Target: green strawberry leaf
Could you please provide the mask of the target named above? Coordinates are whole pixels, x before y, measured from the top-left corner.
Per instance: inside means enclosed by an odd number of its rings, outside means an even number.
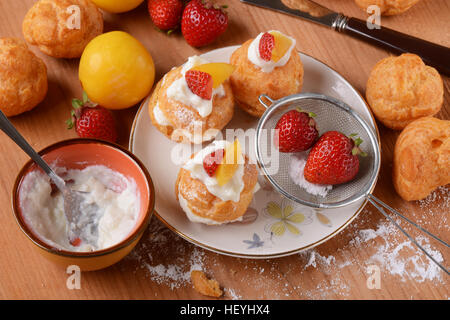
[[[68,131],[69,130],[73,128],[74,126],[74,124],[72,118],[69,119],[65,121],[65,122],[67,126]]]
[[[72,99],[72,106],[74,109],[78,109],[82,107],[84,103],[82,103],[84,102],[78,99]]]
[[[82,100],[83,104],[87,103],[89,100],[87,93],[84,91],[83,90],[83,94],[82,98],[83,96]]]

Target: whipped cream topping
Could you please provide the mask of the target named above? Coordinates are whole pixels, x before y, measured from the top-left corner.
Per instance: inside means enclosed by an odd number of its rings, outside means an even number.
[[[290,47],[285,54],[280,60],[276,62],[272,61],[266,61],[261,58],[259,50],[259,46],[261,38],[264,33],[260,33],[251,43],[248,49],[248,59],[255,65],[260,68],[263,73],[269,73],[273,71],[276,67],[280,67],[285,65],[289,61],[292,51],[296,44],[296,40],[294,38],[284,35],[289,38],[292,43]],[[276,30],[271,30],[267,32],[272,32]]]
[[[244,176],[244,163],[239,164],[237,169],[233,176],[228,183],[222,186],[219,185],[217,179],[208,175],[204,169],[203,165],[203,161],[206,156],[219,149],[225,149],[230,142],[225,141],[215,141],[200,151],[183,166],[184,169],[188,170],[193,178],[198,179],[204,184],[210,193],[224,201],[230,201],[238,202],[240,199],[240,195],[244,187],[243,174]]]
[[[157,123],[164,126],[170,126],[171,124],[171,123],[167,118],[159,107],[159,103],[157,103],[153,109],[153,114]]]
[[[210,62],[198,56],[193,56],[188,58],[188,60],[183,66],[181,72],[182,76],[173,82],[168,88],[166,93],[168,98],[179,102],[186,105],[193,107],[199,114],[203,118],[208,116],[212,111],[213,103],[213,99],[216,94],[220,97],[225,96],[225,91],[223,85],[221,85],[217,88],[213,90],[212,96],[210,100],[203,99],[192,92],[189,88],[186,81],[185,77],[185,73],[192,68],[196,66],[208,63]]]

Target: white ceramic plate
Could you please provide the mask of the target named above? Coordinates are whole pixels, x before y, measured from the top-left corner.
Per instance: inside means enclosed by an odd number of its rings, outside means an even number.
[[[195,244],[221,254],[250,258],[270,258],[290,255],[315,246],[327,241],[343,229],[360,213],[366,202],[362,200],[347,207],[319,212],[301,206],[286,199],[272,190],[262,175],[259,179],[261,188],[255,195],[249,209],[259,214],[257,220],[250,224],[233,224],[213,226],[190,222],[180,207],[175,196],[175,183],[180,165],[173,162],[171,158],[175,151],[189,150],[187,157],[192,151],[190,146],[174,143],[154,128],[149,117],[146,99],[138,111],[132,127],[130,139],[130,150],[140,158],[152,176],[156,192],[156,215],[166,225],[182,237]],[[374,119],[361,95],[339,74],[321,62],[307,55],[300,53],[304,68],[304,84],[302,92],[320,93],[342,100],[357,111],[378,133]],[[245,114],[237,108],[234,117],[226,129],[239,128],[244,129],[255,128],[258,120]],[[212,62],[228,62],[232,52],[238,47],[234,46],[212,51],[201,56]],[[251,159],[255,150],[249,150]]]

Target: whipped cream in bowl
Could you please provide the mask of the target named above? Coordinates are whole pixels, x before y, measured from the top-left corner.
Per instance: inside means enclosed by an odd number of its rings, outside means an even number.
[[[79,238],[87,240],[76,247],[69,242],[68,232],[69,226],[64,213],[64,201],[61,193],[52,188],[49,177],[41,171],[36,170],[25,176],[19,194],[19,204],[23,213],[25,221],[42,240],[62,250],[85,252],[100,250],[110,247],[123,240],[131,231],[136,224],[140,208],[139,198],[140,196],[134,179],[128,179],[119,173],[101,165],[94,165],[81,169],[67,169],[63,167],[53,168],[59,175],[63,175],[69,186],[75,190],[85,192],[85,198],[82,204],[83,209],[95,204],[95,211],[83,210],[79,223],[84,225]]]
[[[249,46],[247,54],[248,60],[252,62],[256,66],[264,73],[270,73],[277,67],[281,67],[287,64],[291,56],[292,51],[296,45],[296,40],[293,38],[283,34],[285,36],[291,40],[291,45],[285,54],[281,59],[276,62],[271,60],[272,61],[267,61],[261,58],[259,48],[260,42],[262,37],[265,32],[262,32],[253,40]],[[277,32],[282,33],[275,30],[271,30],[267,32]]]
[[[13,188],[13,211],[20,228],[33,243],[42,255],[52,261],[63,266],[76,265],[83,271],[98,270],[118,262],[133,249],[147,228],[155,205],[155,195],[153,183],[147,170],[137,157],[123,147],[110,142],[92,139],[69,139],[51,145],[40,152],[41,157],[65,180],[67,185],[74,190],[85,192],[81,205],[82,213],[77,222],[81,229],[80,242],[70,243],[68,235],[69,223],[64,212],[64,201],[59,191],[51,182],[47,175],[31,160],[26,163],[19,173]]]

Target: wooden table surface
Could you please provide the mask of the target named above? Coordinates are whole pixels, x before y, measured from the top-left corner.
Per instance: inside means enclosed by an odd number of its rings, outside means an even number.
[[[219,281],[225,292],[223,299],[448,299],[450,295],[449,277],[439,270],[417,250],[405,241],[405,237],[392,229],[388,222],[369,204],[352,224],[331,240],[305,253],[271,260],[252,260],[223,256],[195,247],[168,230],[154,217],[147,232],[134,251],[119,263],[101,271],[82,273],[80,290],[69,290],[66,285],[68,275],[65,270],[47,261],[33,248],[33,244],[22,234],[12,214],[10,196],[15,176],[28,158],[8,137],[0,133],[0,292],[1,299],[204,299],[193,289],[188,277],[190,267],[200,268]],[[237,0],[221,1],[229,5],[230,25],[225,34],[211,46],[198,50],[188,46],[180,34],[169,37],[153,28],[144,4],[130,12],[118,15],[104,14],[106,31],[117,30],[127,31],[140,40],[152,54],[156,65],[157,79],[173,67],[183,63],[186,57],[220,47],[239,44],[265,30],[277,29],[297,38],[297,49],[324,62],[340,73],[363,94],[370,70],[377,61],[387,56],[387,52],[316,25],[266,10],[244,5]],[[66,129],[64,121],[68,117],[72,98],[82,94],[77,75],[78,60],[56,59],[46,56],[33,47],[33,51],[45,61],[48,69],[49,91],[44,101],[32,111],[10,119],[35,149],[40,149],[59,140],[75,137],[75,133]],[[393,148],[398,133],[379,125],[382,142],[382,168],[375,192],[377,196],[448,241],[449,231],[447,220],[449,213],[448,186],[440,189],[424,201],[407,203],[399,198],[392,187],[390,172]],[[446,0],[424,0],[400,16],[381,18],[382,25],[450,47],[450,2]],[[23,17],[34,0],[0,0],[0,37],[22,37],[21,26]],[[131,125],[138,106],[115,113],[120,131],[120,144],[127,146]],[[353,0],[317,1],[350,16],[365,19],[365,13],[356,6]],[[437,117],[450,120],[450,79],[444,76],[445,103]],[[381,269],[380,288],[370,289],[367,284],[373,264]],[[429,248],[448,265],[449,251],[430,241]]]

